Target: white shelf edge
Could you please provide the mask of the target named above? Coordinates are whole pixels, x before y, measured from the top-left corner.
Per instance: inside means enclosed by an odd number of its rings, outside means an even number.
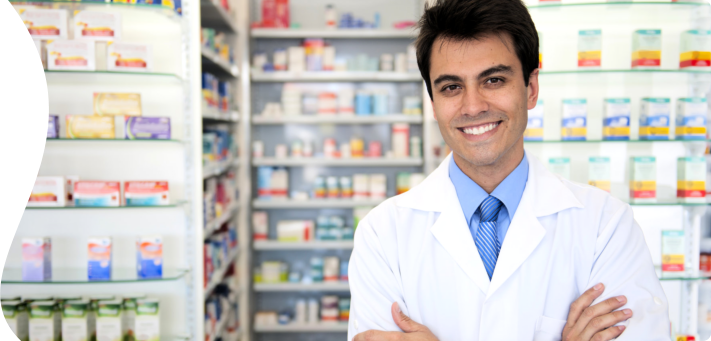
[[[203,108],[201,111],[201,116],[203,119],[207,119],[220,120],[232,122],[239,122],[239,114],[236,110],[232,110],[226,113],[215,109],[207,109]]]
[[[338,322],[328,323],[320,322],[313,324],[295,324],[295,323],[284,325],[262,325],[254,324],[254,331],[258,333],[277,332],[275,333],[288,332],[348,332],[348,323]]]
[[[424,163],[422,158],[387,158],[383,157],[375,158],[322,158],[285,158],[265,157],[263,158],[254,158],[252,161],[253,166],[332,166],[365,167],[387,167],[420,166]]]
[[[256,28],[251,30],[250,35],[254,38],[331,38],[354,39],[377,39],[400,38],[406,38],[413,39],[417,37],[417,33],[412,29],[403,29],[399,30],[393,29],[302,29],[283,29],[261,28]]]
[[[203,166],[203,180],[211,177],[220,175],[220,174],[224,173],[230,168],[238,165],[238,158],[231,158],[224,161],[216,162],[211,162]]]
[[[334,283],[324,282],[307,284],[297,283],[276,283],[272,284],[268,283],[254,283],[254,292],[284,292],[307,291],[345,292],[350,292],[349,282],[336,282]]]
[[[354,245],[354,240],[340,241],[320,241],[298,242],[282,242],[269,240],[267,241],[254,241],[253,246],[253,250],[304,250],[327,249],[353,249]]]
[[[219,14],[222,20],[231,29],[233,33],[237,34],[238,32],[236,24],[225,9],[217,3],[216,4],[217,0],[209,0],[205,1],[201,1],[200,4],[201,6],[205,6],[205,5],[214,7]]]
[[[363,206],[376,206],[386,200],[361,200],[339,199],[322,199],[300,200],[291,200],[287,199],[273,200],[263,200],[257,199],[253,201],[253,207],[259,209],[295,209],[299,208],[308,209],[333,208],[353,208]]]
[[[424,121],[422,115],[395,114],[381,115],[320,115],[287,116],[277,117],[266,117],[256,114],[252,116],[252,124],[257,125],[277,125],[289,123],[312,124],[373,124],[396,123],[405,123],[420,124]]]
[[[217,218],[210,222],[208,222],[204,228],[204,232],[203,236],[205,240],[210,237],[216,230],[220,228],[220,226],[234,217],[234,214],[239,207],[238,200],[231,204],[223,214],[223,215]]]
[[[252,72],[252,82],[279,82],[302,81],[347,81],[376,82],[380,81],[401,82],[418,82],[422,81],[421,74],[412,72],[404,73],[395,72],[365,71],[340,72],[336,71],[289,72],[279,71],[273,72]]]
[[[239,253],[240,249],[236,248],[229,254],[226,262],[224,266],[220,268],[213,272],[213,276],[208,284],[204,289],[204,300],[206,300],[212,293],[217,286],[223,281],[225,274],[228,270],[229,266],[233,264],[237,257]]]
[[[206,58],[210,60],[217,65],[225,72],[233,76],[234,77],[238,77],[239,73],[236,65],[232,64],[225,60],[221,58],[218,54],[211,50],[207,47],[201,44],[201,55]]]

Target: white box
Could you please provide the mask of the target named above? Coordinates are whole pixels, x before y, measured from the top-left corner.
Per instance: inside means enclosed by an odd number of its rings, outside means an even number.
[[[309,241],[314,238],[314,220],[285,220],[277,222],[277,239],[281,242],[298,242]]]
[[[702,203],[706,202],[706,158],[702,156],[698,157],[682,157],[678,158],[677,167],[677,197],[680,202],[689,202]]]
[[[549,161],[548,167],[551,172],[559,175],[566,179],[570,179],[570,158],[566,157],[561,157],[557,158],[550,158]]]
[[[60,9],[43,9],[35,8],[33,9],[29,9],[21,10],[21,16],[29,32],[33,39],[40,39],[44,40],[53,39],[68,39],[68,15],[66,10]]]
[[[101,340],[120,341],[122,338],[122,327],[123,313],[122,300],[117,299],[115,300],[100,301],[97,303],[96,316],[96,340]]]
[[[158,340],[160,336],[160,316],[159,303],[158,299],[150,298],[146,298],[137,300],[135,323],[135,340],[140,341],[147,340],[145,341]]]
[[[656,157],[630,157],[630,202],[637,203],[651,203],[656,202]]]
[[[596,187],[605,191],[610,192],[611,190],[611,172],[610,157],[589,157],[589,166],[588,181],[589,185]]]
[[[114,71],[147,72],[152,72],[152,46],[145,44],[134,44],[115,42],[109,42],[107,46],[107,71]]]
[[[46,46],[47,50],[48,70],[64,70],[87,71],[96,71],[95,54],[95,43],[91,41],[63,40],[54,40],[47,42]]]
[[[115,12],[85,11],[78,11],[74,16],[74,39],[81,40],[108,41],[121,40],[121,14]]]
[[[28,315],[26,306],[19,300],[14,300],[12,301],[1,301],[2,309],[5,320],[13,333],[16,335],[19,340],[25,340],[29,337],[28,330]]]
[[[89,341],[94,331],[94,325],[89,320],[90,304],[88,300],[81,300],[77,301],[66,301],[61,308],[62,314],[62,341]]]
[[[370,179],[369,175],[365,174],[354,174],[353,177],[353,189],[354,193],[353,198],[355,200],[362,200],[366,199],[370,197]]]
[[[54,341],[59,340],[61,329],[61,314],[56,309],[56,303],[53,299],[48,301],[36,301],[29,304],[29,336],[31,341]]]
[[[65,184],[65,178],[61,176],[38,176],[33,187],[27,206],[30,207],[62,207],[66,205],[67,194]]]
[[[382,174],[371,174],[370,177],[370,198],[375,200],[382,199],[386,199],[386,193],[387,189],[386,184],[387,180],[386,175]]]

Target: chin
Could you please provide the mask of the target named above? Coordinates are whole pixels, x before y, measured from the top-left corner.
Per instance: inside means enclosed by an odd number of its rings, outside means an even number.
[[[457,154],[471,164],[475,166],[485,166],[493,164],[498,160],[501,154],[491,150],[492,149],[488,148],[481,150],[477,148],[464,148],[457,153]]]

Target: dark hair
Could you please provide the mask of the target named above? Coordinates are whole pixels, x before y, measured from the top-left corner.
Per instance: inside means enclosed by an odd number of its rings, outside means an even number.
[[[419,35],[415,43],[418,65],[431,99],[433,95],[431,87],[430,70],[431,51],[435,40],[440,37],[457,41],[461,41],[478,38],[485,34],[496,34],[503,38],[505,34],[511,38],[517,55],[521,63],[525,83],[528,87],[529,75],[539,66],[539,40],[535,26],[526,7],[521,0],[435,0],[435,5],[425,5],[425,11],[418,23]]]

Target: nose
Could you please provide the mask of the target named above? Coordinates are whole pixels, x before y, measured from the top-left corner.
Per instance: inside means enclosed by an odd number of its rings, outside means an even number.
[[[461,114],[465,114],[471,116],[476,116],[483,113],[487,112],[489,109],[489,104],[487,100],[479,90],[476,86],[468,86],[465,91],[465,95],[462,97]]]

